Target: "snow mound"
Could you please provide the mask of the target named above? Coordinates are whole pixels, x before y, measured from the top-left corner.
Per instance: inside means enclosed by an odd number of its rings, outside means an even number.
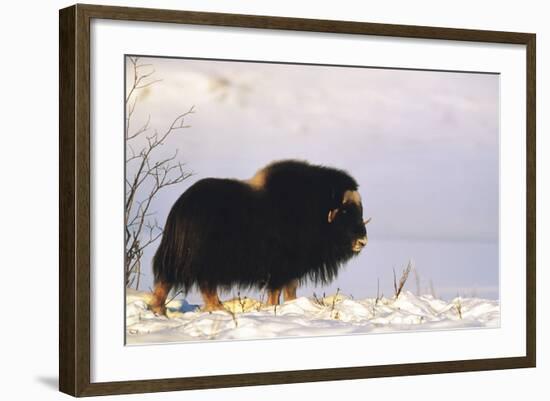
[[[419,296],[405,290],[397,299],[389,298],[356,300],[339,294],[333,296],[311,299],[304,296],[277,306],[269,306],[251,298],[237,298],[224,302],[225,311],[201,312],[199,305],[192,305],[182,299],[171,300],[167,305],[167,317],[156,315],[148,309],[149,293],[127,289],[126,302],[126,334],[127,344],[161,343],[170,342],[264,338],[394,332],[414,330],[436,330],[470,328],[494,328],[500,325],[500,306],[498,301],[473,298],[456,298],[448,302],[427,295]]]

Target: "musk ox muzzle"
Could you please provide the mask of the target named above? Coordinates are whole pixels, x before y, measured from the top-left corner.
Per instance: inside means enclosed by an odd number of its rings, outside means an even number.
[[[355,239],[352,246],[352,250],[357,253],[358,253],[367,245],[368,241],[368,237],[366,233],[366,227],[365,230],[365,236],[360,238]],[[366,226],[371,220],[371,218],[369,218],[363,222],[364,226]]]

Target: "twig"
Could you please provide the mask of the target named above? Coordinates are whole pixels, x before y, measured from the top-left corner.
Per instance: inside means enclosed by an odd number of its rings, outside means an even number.
[[[334,310],[335,306],[340,290],[338,287],[335,296],[333,298],[331,308],[331,317]],[[338,319],[338,315],[339,317],[338,310],[333,318]]]
[[[396,268],[392,268],[393,272],[393,282],[394,290],[394,294],[397,294],[398,291],[397,286],[397,281],[395,269]]]
[[[224,306],[224,309],[231,315],[233,322],[234,320],[235,328],[239,327],[238,326],[238,323],[236,315],[230,308]]]
[[[338,297],[340,290],[338,287],[335,295],[333,298],[332,304],[331,307],[331,313],[334,310],[337,297]]]
[[[398,285],[396,282],[395,269],[394,272],[394,280],[395,298],[397,299],[401,293],[404,286],[408,278],[410,272],[412,268],[412,264],[410,260],[407,265],[407,266],[403,272]]]
[[[171,302],[179,295],[183,293],[183,290],[181,289],[177,291],[172,298],[169,299],[169,300],[165,302],[165,305],[167,305]]]
[[[380,295],[380,280],[381,279],[377,278],[377,295],[375,300],[375,304],[376,306],[379,302],[381,298]]]
[[[463,319],[462,310],[462,305],[460,297],[457,297],[456,301],[455,302],[455,307],[457,311],[458,315],[461,320]]]
[[[325,306],[324,299],[320,299],[314,291],[313,294],[314,302],[318,304],[318,305]]]
[[[240,291],[238,291],[237,294],[237,298],[239,303],[241,307],[241,313],[244,313],[245,311],[246,301],[247,297],[245,296],[243,300],[240,295]]]

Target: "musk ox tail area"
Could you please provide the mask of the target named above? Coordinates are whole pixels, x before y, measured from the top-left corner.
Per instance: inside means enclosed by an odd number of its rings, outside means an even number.
[[[256,252],[262,248],[262,239],[258,237],[259,229],[264,223],[261,200],[259,194],[244,183],[234,180],[209,178],[198,181],[182,194],[172,207],[165,224],[162,239],[153,259],[153,269],[155,282],[164,282],[187,292],[195,285],[204,289],[220,287],[230,287],[235,284],[247,286],[254,285],[266,278],[267,272],[254,260]]]
[[[161,242],[153,258],[153,270],[155,283],[160,282],[169,283],[173,285],[179,280],[181,286],[188,287],[188,284],[178,272],[178,266],[182,269],[186,262],[186,258],[189,256],[188,245],[185,240],[191,240],[188,230],[189,223],[184,216],[185,211],[183,195],[172,208],[164,226]]]

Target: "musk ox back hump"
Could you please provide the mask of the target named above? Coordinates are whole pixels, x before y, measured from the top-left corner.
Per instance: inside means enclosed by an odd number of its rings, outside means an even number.
[[[261,188],[265,191],[267,196],[276,207],[275,211],[281,214],[279,218],[307,225],[302,227],[302,229],[312,228],[318,230],[318,225],[324,222],[327,211],[340,206],[342,194],[347,190],[356,191],[358,186],[355,180],[344,171],[295,160],[286,160],[272,163],[258,172],[252,181],[261,181]]]

